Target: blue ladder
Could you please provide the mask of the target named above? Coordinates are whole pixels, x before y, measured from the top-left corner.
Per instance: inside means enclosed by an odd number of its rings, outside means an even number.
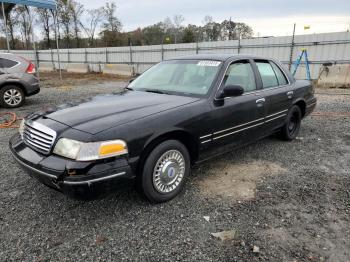
[[[306,49],[302,49],[302,51],[300,55],[298,57],[294,64],[294,66],[292,74],[294,77],[296,73],[299,66],[300,66],[303,56],[305,57],[306,71],[307,79],[311,81],[310,66],[309,60],[308,57],[307,51]]]

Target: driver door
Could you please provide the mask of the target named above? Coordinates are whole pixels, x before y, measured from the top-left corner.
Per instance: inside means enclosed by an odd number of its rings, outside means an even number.
[[[213,130],[212,143],[218,151],[223,150],[220,146],[225,145],[234,147],[256,139],[259,135],[259,130],[262,126],[264,122],[264,100],[258,93],[258,86],[255,73],[250,60],[240,60],[232,63],[227,70],[220,88],[221,89],[228,85],[239,85],[243,87],[244,92],[241,96],[233,97],[228,97],[215,101],[213,105],[212,118],[212,124]]]

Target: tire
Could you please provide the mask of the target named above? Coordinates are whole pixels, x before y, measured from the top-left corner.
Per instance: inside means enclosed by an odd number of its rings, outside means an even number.
[[[176,140],[168,140],[161,143],[153,149],[153,150],[148,156],[145,162],[140,180],[142,192],[151,203],[159,203],[169,201],[179,194],[183,188],[186,178],[190,172],[190,157],[187,148],[180,142]]]
[[[25,100],[25,95],[21,88],[17,86],[13,85],[9,85],[2,87],[0,90],[0,105],[1,107],[10,108],[15,108],[20,107],[24,104]]]
[[[300,107],[296,105],[294,105],[289,111],[285,124],[282,128],[280,132],[280,138],[286,141],[291,141],[295,139],[298,136],[301,124],[301,120],[302,116]]]

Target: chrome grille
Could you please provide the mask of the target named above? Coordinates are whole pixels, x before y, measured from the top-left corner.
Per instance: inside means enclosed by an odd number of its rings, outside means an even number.
[[[42,153],[46,154],[50,153],[52,147],[56,138],[56,132],[49,128],[39,123],[35,122],[30,122],[26,123],[25,124],[25,125],[23,133],[23,139],[25,143],[26,144],[33,149]]]

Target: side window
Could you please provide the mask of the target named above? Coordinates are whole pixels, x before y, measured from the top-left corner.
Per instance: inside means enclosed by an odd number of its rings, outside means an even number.
[[[255,91],[256,90],[256,86],[254,73],[251,66],[249,62],[245,61],[241,61],[243,62],[237,62],[231,65],[230,66],[227,71],[225,77],[225,85],[238,85],[242,86],[245,92]]]
[[[272,67],[268,61],[257,61],[256,64],[260,73],[263,84],[263,88],[275,87],[279,85],[278,82],[277,78],[274,71]]]
[[[275,63],[271,62],[270,63],[272,66],[276,74],[278,81],[279,85],[287,85],[288,83],[288,82],[285,76],[281,70]]]
[[[3,68],[10,68],[18,64],[18,62],[11,60],[3,58],[0,58],[0,67]]]

